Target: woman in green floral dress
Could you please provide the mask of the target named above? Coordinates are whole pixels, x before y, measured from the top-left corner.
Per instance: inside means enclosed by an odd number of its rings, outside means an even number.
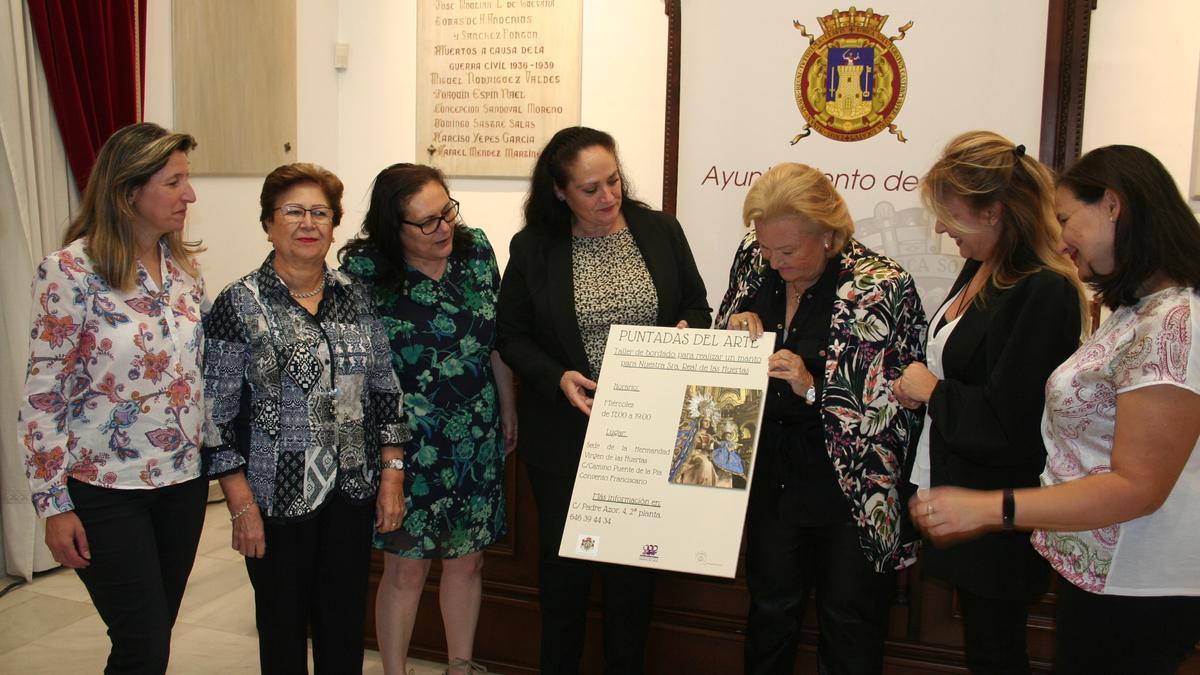
[[[377,175],[361,234],[339,252],[344,269],[372,283],[376,304],[391,342],[393,366],[405,392],[404,409],[418,452],[405,460],[406,515],[400,529],[375,536],[375,546],[388,552],[376,601],[377,636],[387,673],[407,673],[406,656],[421,593],[432,559],[442,559],[440,595],[451,672],[470,673],[476,666],[470,661],[481,596],[482,550],[503,535],[506,523],[502,482],[505,458],[516,444],[516,419],[511,372],[495,351],[495,301],[500,278],[492,247],[483,232],[459,222],[459,204],[449,196],[444,177],[436,168],[397,163]]]

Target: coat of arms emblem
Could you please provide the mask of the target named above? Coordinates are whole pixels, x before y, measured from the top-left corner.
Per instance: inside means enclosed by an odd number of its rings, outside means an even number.
[[[864,140],[886,129],[902,142],[906,141],[901,131],[893,122],[903,105],[908,83],[904,61],[895,43],[903,39],[913,25],[911,21],[900,27],[898,36],[888,38],[881,31],[889,16],[876,14],[869,7],[864,13],[851,6],[848,11],[833,10],[831,14],[817,18],[824,33],[819,37],[809,34],[803,24],[793,20],[793,26],[809,39],[809,45],[797,67],[794,85],[795,101],[807,123],[803,131],[791,140],[793,145],[814,131],[830,139],[846,142]]]

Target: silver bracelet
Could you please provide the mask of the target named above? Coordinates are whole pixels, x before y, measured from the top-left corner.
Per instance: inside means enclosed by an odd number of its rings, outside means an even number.
[[[254,503],[252,499],[236,513],[231,516],[230,519],[231,522],[235,521],[246,513],[249,512],[248,511]]]

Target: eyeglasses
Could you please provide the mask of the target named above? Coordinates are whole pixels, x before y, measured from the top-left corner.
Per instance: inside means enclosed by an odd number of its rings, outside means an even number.
[[[424,235],[431,235],[435,233],[443,220],[452,228],[456,225],[460,214],[460,205],[458,201],[451,199],[440,215],[430,217],[418,222],[403,220],[401,222],[417,227]]]
[[[310,214],[313,223],[319,225],[323,225],[331,223],[333,218],[333,212],[332,208],[325,206],[318,206],[306,209],[298,204],[286,204],[275,209],[276,211],[280,211],[284,218],[284,221],[289,224],[297,224],[303,221],[306,213]]]

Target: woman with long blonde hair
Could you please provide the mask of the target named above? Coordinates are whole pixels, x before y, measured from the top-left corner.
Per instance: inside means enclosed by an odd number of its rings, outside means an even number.
[[[912,500],[910,511],[923,531],[936,541],[954,541],[997,530],[1033,530],[1032,545],[1057,573],[1055,672],[1069,674],[1118,673],[1174,673],[1200,639],[1200,538],[1195,537],[1200,491],[1200,268],[1200,226],[1169,172],[1157,159],[1141,148],[1119,145],[1099,148],[1084,155],[1060,177],[1055,202],[1056,219],[1062,224],[1061,252],[1072,260],[1080,276],[1113,314],[1048,378],[1042,431],[1048,453],[1040,487],[983,491],[938,486]]]
[[[1054,190],[1051,172],[1020,146],[995,133],[975,130],[953,139],[921,182],[922,200],[936,219],[935,230],[952,238],[967,261],[945,300],[931,318],[925,364],[911,364],[893,389],[897,399],[912,410],[925,406],[927,420],[919,442],[911,481],[924,489],[943,484],[977,488],[1009,488],[1036,486],[1047,456],[1039,430],[1046,378],[1078,345],[1087,302],[1070,260],[1058,252],[1061,229],[1054,216]],[[973,673],[1030,672],[1025,639],[1028,606],[1045,588],[1048,575],[1044,561],[1034,552],[1027,536],[998,531],[970,542],[938,549],[926,548],[921,557],[924,573],[951,582],[958,595],[963,615],[967,664]]]
[[[200,364],[203,335],[201,312],[206,293],[194,258],[200,247],[182,237],[188,206],[197,199],[189,181],[188,153],[197,144],[190,135],[172,132],[146,122],[119,129],[102,147],[86,187],[79,212],[64,237],[64,248],[45,257],[34,280],[30,357],[19,423],[34,506],[46,522],[46,542],[56,561],[77,571],[107,627],[112,646],[105,673],[163,673],[167,667],[172,629],[195,555],[205,514],[207,481],[201,478],[200,441],[204,417]]]

